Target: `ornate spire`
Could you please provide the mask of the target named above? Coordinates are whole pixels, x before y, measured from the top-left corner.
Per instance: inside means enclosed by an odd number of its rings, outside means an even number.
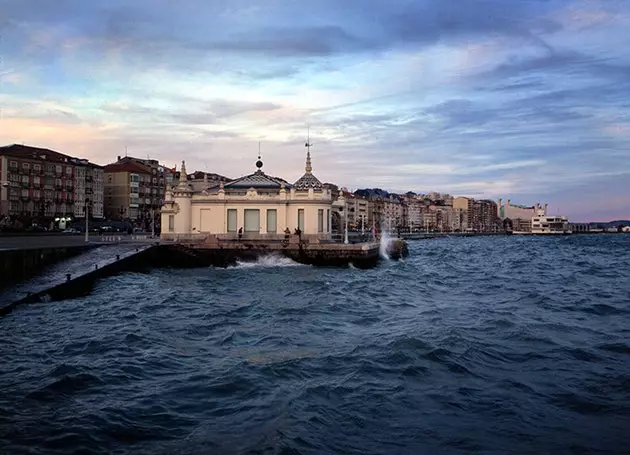
[[[182,192],[192,194],[192,188],[188,181],[186,169],[184,160],[182,162],[180,172],[179,182],[175,189],[176,192],[181,194]]]
[[[307,141],[305,145],[307,149],[307,153],[305,170],[307,174],[310,174],[312,171],[311,159],[310,152],[310,147],[312,147],[312,145],[310,142],[310,128],[309,128],[307,136]]]
[[[185,165],[185,161],[182,161],[182,163],[180,171],[180,182],[186,182],[187,180],[187,174]]]
[[[311,158],[310,153],[310,149],[308,152],[307,150],[307,156],[306,161],[305,172],[310,174],[312,171]]]

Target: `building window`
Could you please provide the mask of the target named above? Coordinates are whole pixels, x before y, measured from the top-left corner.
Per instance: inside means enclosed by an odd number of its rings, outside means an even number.
[[[298,229],[303,232],[304,230],[304,209],[298,209]]]
[[[227,212],[227,231],[230,232],[236,232],[237,230],[237,210],[235,209],[228,209]]]
[[[9,165],[12,170],[16,170],[18,167],[18,163],[15,161],[10,161]]]
[[[320,233],[324,232],[324,210],[322,209],[318,209],[318,232]]]
[[[331,221],[330,216],[330,209],[327,209],[326,213],[327,227],[326,232],[330,232],[330,225]]]
[[[57,165],[55,169],[55,170],[57,174],[61,174],[62,172],[62,166],[58,165]]]
[[[260,233],[260,213],[259,209],[244,209],[244,230],[247,232],[253,232]]]
[[[26,162],[24,163],[22,163],[22,165],[23,169],[28,171],[30,168],[30,164]]]
[[[277,210],[275,209],[268,209],[267,212],[267,233],[276,233],[277,231]]]
[[[175,225],[174,215],[169,215],[168,220],[168,228],[169,232],[174,232],[174,223]]]

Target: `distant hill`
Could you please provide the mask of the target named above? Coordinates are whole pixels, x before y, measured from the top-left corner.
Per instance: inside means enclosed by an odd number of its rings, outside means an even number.
[[[357,196],[368,199],[377,198],[389,198],[390,193],[386,191],[379,188],[370,188],[366,189],[358,189],[353,193]]]
[[[584,223],[587,224],[593,227],[605,229],[610,228],[621,226],[630,226],[630,220],[613,220],[615,221],[601,222],[594,222]]]

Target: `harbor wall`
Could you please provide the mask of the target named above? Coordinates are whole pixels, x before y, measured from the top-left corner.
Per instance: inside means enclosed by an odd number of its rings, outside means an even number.
[[[39,274],[46,267],[78,255],[92,248],[96,247],[96,245],[82,245],[76,246],[14,249],[0,250],[0,289],[19,283]]]
[[[60,282],[38,292],[31,293],[18,300],[11,302],[2,302],[6,304],[0,308],[0,315],[6,315],[19,305],[27,303],[33,303],[69,299],[84,296],[90,294],[96,281],[103,278],[127,271],[137,271],[150,270],[161,257],[157,246],[151,246],[139,250],[138,252],[121,258],[101,267],[88,270],[81,274],[74,276],[68,276],[65,281]]]

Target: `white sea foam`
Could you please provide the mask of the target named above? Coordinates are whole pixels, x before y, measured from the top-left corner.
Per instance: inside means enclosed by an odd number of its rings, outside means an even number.
[[[236,268],[262,268],[285,267],[289,267],[302,266],[303,264],[296,262],[291,259],[278,254],[269,254],[262,256],[258,257],[256,261],[251,262],[238,260],[237,263]]]
[[[391,238],[387,232],[383,231],[381,234],[380,241],[380,245],[379,252],[382,259],[389,260],[390,258],[388,252],[388,247],[392,239]]]

